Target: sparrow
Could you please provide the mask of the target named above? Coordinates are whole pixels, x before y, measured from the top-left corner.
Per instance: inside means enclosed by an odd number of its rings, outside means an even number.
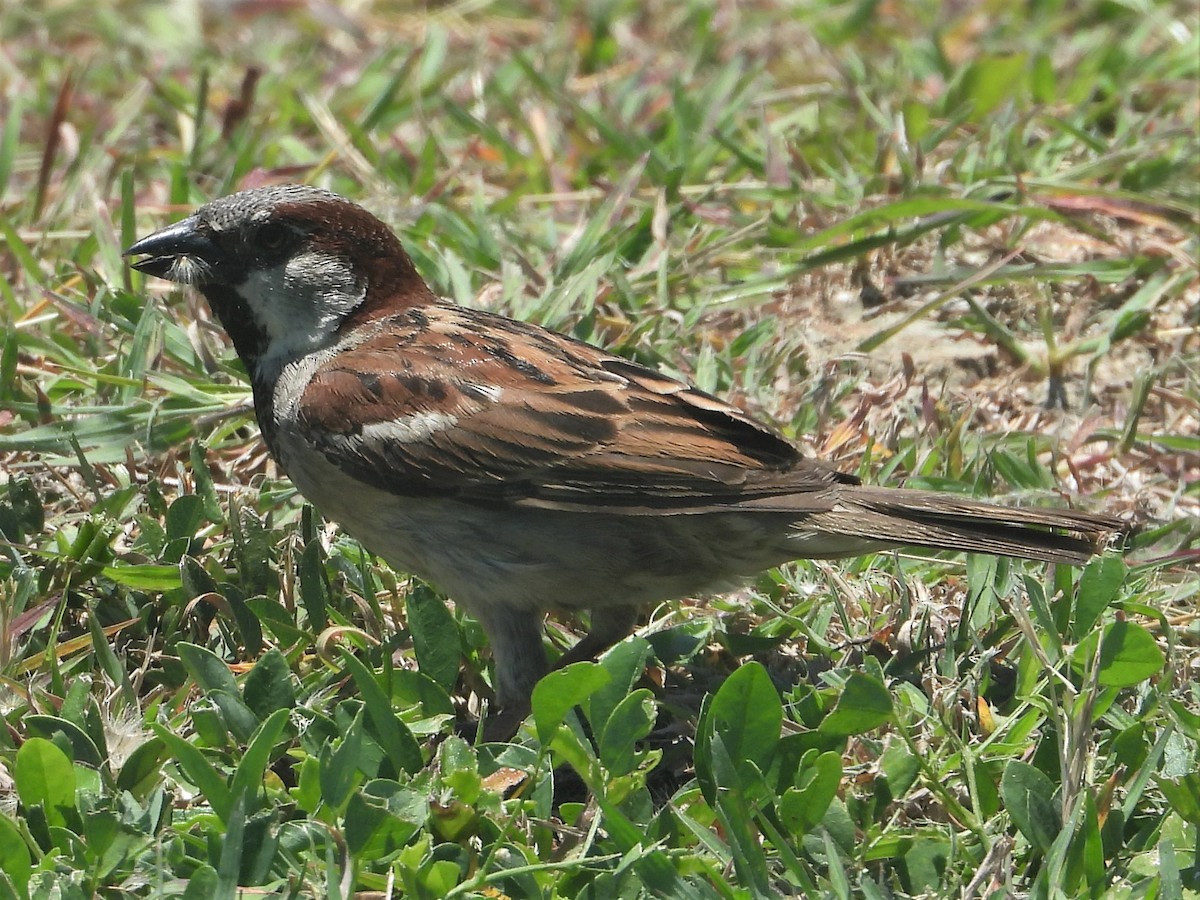
[[[257,423],[273,457],[304,497],[391,566],[437,585],[481,623],[492,647],[496,703],[503,709],[525,709],[534,684],[548,670],[541,634],[544,614],[552,608],[591,612],[591,630],[559,663],[591,658],[632,631],[641,608],[663,600],[723,591],[767,568],[798,558],[839,558],[905,546],[992,554],[1079,565],[1114,542],[1124,526],[1113,516],[1061,509],[1000,507],[949,493],[874,486],[802,453],[775,429],[691,385],[546,328],[442,300],[430,290],[390,228],[363,208],[329,191],[292,183],[243,191],[216,200],[128,247],[135,270],[199,289],[230,338],[250,377]]]

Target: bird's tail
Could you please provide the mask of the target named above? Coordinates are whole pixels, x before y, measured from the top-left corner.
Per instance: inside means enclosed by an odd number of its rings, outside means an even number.
[[[849,486],[839,491],[831,509],[815,513],[803,524],[827,533],[901,545],[993,554],[1057,563],[1082,564],[1095,555],[1120,544],[1127,527],[1123,521],[1112,516],[1051,508],[1005,507],[942,493],[907,489]]]

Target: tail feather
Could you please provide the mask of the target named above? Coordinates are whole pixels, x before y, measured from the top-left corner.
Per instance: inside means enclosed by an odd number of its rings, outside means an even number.
[[[1113,516],[1060,509],[1017,507],[1005,507],[942,493],[904,489],[853,486],[839,490],[831,509],[814,513],[804,523],[821,531],[902,545],[993,554],[1057,563],[1081,564],[1119,542],[1126,525]]]

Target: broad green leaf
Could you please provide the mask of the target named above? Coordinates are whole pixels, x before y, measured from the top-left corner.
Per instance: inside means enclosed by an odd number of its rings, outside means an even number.
[[[1034,60],[1031,70],[1031,82],[1030,87],[1034,100],[1040,104],[1051,104],[1057,98],[1054,65],[1049,55],[1045,53],[1039,53]]]
[[[278,575],[270,563],[274,556],[276,537],[260,515],[247,505],[237,509],[237,514],[230,517],[230,529],[233,540],[233,560],[238,574],[241,596],[270,595],[278,593]]]
[[[48,829],[57,856],[71,860],[76,867],[82,867],[94,862],[95,858],[82,836],[83,827],[81,823],[72,828],[61,825],[51,825]]]
[[[720,787],[731,788],[735,786],[756,791],[763,789],[763,777],[770,770],[779,746],[782,717],[782,703],[769,675],[759,663],[751,662],[740,667],[725,681],[717,692],[704,700],[698,722],[694,755],[697,780],[709,805],[716,804]],[[720,737],[720,752],[714,742]],[[733,766],[733,770],[721,771],[727,765]]]
[[[202,498],[194,494],[185,494],[178,497],[170,504],[165,521],[166,536],[168,541],[179,539],[192,540],[204,519],[204,504]]]
[[[75,807],[76,776],[72,760],[52,741],[36,736],[27,740],[16,753],[12,774],[18,797],[26,807],[39,805],[44,808],[48,824],[54,825],[67,825],[66,811],[73,811]]]
[[[833,832],[826,829],[823,834],[825,855],[827,861],[829,877],[835,895],[839,898],[848,898],[852,896],[850,889],[850,879],[834,839]]]
[[[910,752],[907,745],[898,741],[889,744],[879,758],[879,766],[881,773],[884,784],[880,786],[886,790],[888,802],[900,799],[915,783],[920,772],[920,763],[916,756]]]
[[[1085,671],[1095,657],[1097,642],[1101,642],[1097,678],[1102,687],[1121,688],[1136,685],[1160,673],[1165,663],[1164,655],[1149,631],[1137,623],[1126,620],[1113,622],[1099,632],[1093,631],[1076,647],[1071,661],[1078,671]]]
[[[1186,900],[1194,900],[1195,891],[1185,891],[1183,878],[1176,855],[1175,841],[1165,836],[1156,845],[1156,858],[1158,897],[1167,898],[1186,898]],[[1189,887],[1194,888],[1197,882],[1194,867],[1189,874]]]
[[[125,666],[117,656],[110,643],[105,629],[101,627],[100,617],[93,613],[88,616],[88,626],[97,663],[112,682],[120,686],[122,699],[131,707],[136,708],[138,700]]]
[[[906,892],[912,895],[921,895],[936,894],[955,850],[948,837],[930,829],[917,831],[911,840],[911,845],[902,855],[904,865],[901,870],[902,883]]]
[[[231,808],[233,799],[227,786],[225,777],[212,765],[200,750],[162,725],[157,723],[153,726],[155,731],[186,776],[205,798],[218,817],[224,821]]]
[[[803,758],[795,787],[788,788],[780,799],[779,810],[783,822],[794,835],[800,837],[809,832],[819,824],[837,793],[842,777],[841,757],[839,753],[810,751]]]
[[[178,566],[172,565],[142,564],[120,564],[107,566],[101,570],[104,576],[119,584],[136,590],[165,592],[177,589],[182,585]]]
[[[855,672],[849,678],[838,699],[836,706],[821,723],[818,729],[822,733],[841,736],[860,734],[878,727],[892,716],[892,703],[891,696],[886,687],[876,679],[860,672]]]
[[[650,652],[650,645],[643,639],[635,636],[622,641],[614,646],[602,656],[598,663],[612,676],[610,682],[596,691],[589,697],[585,705],[588,718],[594,732],[602,733],[615,708],[627,698],[631,689],[641,675]]]
[[[97,768],[103,763],[99,750],[87,733],[72,722],[55,716],[43,715],[29,715],[22,719],[29,735],[51,739],[57,733],[64,735],[71,747],[73,759]]]
[[[992,111],[1005,101],[1014,102],[1023,98],[1028,77],[1027,55],[1020,53],[1000,55],[981,55],[970,63],[963,77],[962,86],[963,98],[972,104],[971,119],[976,122],[983,122]]]
[[[453,717],[455,713],[452,699],[445,689],[431,678],[423,673],[407,669],[396,669],[391,672],[392,699],[405,707],[419,706],[425,716],[442,716]]]
[[[314,538],[306,544],[301,557],[298,576],[299,590],[302,603],[307,614],[309,627],[316,632],[324,630],[328,624],[328,597],[329,591],[323,564],[324,550],[319,538]]]
[[[1041,582],[1030,575],[1023,575],[1022,580],[1025,588],[1029,606],[1047,654],[1052,661],[1058,661],[1065,651],[1062,634],[1058,627],[1057,621],[1046,595],[1046,591]]]
[[[119,841],[126,844],[130,836],[122,834],[120,821],[115,813],[110,810],[101,808],[90,811],[85,815],[83,837],[89,853],[100,858],[101,867],[112,850],[120,851],[120,846],[113,847]]]
[[[241,639],[241,646],[247,656],[252,657],[257,656],[263,650],[262,626],[258,618],[251,610],[239,589],[233,586],[228,586],[222,593],[226,600]]]
[[[723,734],[717,730],[712,736],[709,746],[714,776],[719,786],[714,806],[723,831],[732,845],[734,863],[739,882],[749,888],[753,897],[765,900],[774,896],[771,890],[769,868],[762,843],[758,839],[758,832],[750,827],[754,814],[749,795],[757,796],[762,786],[763,779],[753,762],[734,758],[725,743]]]
[[[353,678],[362,698],[373,729],[393,768],[396,773],[406,772],[414,774],[422,769],[424,762],[420,748],[408,727],[398,718],[392,708],[388,694],[380,687],[377,676],[346,648],[340,648],[343,662]]]
[[[262,597],[246,599],[246,607],[254,616],[276,639],[279,644],[285,646],[298,644],[309,645],[315,642],[313,634],[297,626],[295,617],[277,601]]]
[[[212,522],[221,522],[223,518],[222,508],[208,467],[207,448],[202,441],[193,441],[189,449],[189,457],[191,464],[191,472],[196,496],[200,498],[203,517]]]
[[[600,740],[600,760],[611,775],[620,776],[632,772],[637,762],[637,742],[643,739],[650,733],[655,721],[656,707],[652,693],[644,688],[627,695],[616,707],[608,718]]]
[[[13,821],[6,814],[0,813],[0,872],[7,874],[17,889],[23,894],[29,881],[32,870],[32,859],[29,849]]]
[[[391,855],[405,846],[414,835],[427,823],[429,814],[429,801],[423,794],[405,787],[394,781],[379,779],[368,783],[351,797],[347,810],[345,829],[347,847],[356,858],[377,859]]]
[[[289,709],[279,709],[270,715],[262,724],[247,747],[245,752],[237,767],[230,785],[230,791],[233,796],[244,802],[244,808],[249,812],[257,811],[258,807],[257,799],[263,783],[263,777],[271,761],[271,753],[275,745],[279,740],[288,721],[290,713]]]
[[[300,763],[296,777],[296,786],[289,791],[300,809],[311,816],[316,812],[321,802],[321,795],[320,774],[322,765],[318,758],[313,756],[307,756]]]
[[[231,730],[221,709],[209,694],[205,694],[195,699],[189,704],[188,711],[194,733],[200,745],[212,748],[228,747],[232,742]]]
[[[752,762],[760,772],[766,772],[771,766],[780,737],[783,711],[780,696],[766,669],[756,661],[742,666],[727,678],[713,697],[709,712],[713,732],[720,734],[732,760]]]
[[[243,849],[243,837],[246,827],[246,802],[244,797],[236,796],[230,808],[221,845],[221,851],[217,868],[218,879],[214,894],[214,900],[234,899],[238,895]]]
[[[183,895],[183,900],[225,900],[219,892],[221,881],[215,868],[206,863],[199,866],[192,874]],[[233,897],[233,893],[226,896]]]
[[[220,588],[211,574],[200,560],[190,555],[185,555],[180,558],[178,567],[180,583],[188,598],[193,599],[205,594],[221,594]]]
[[[1200,714],[1187,708],[1181,701],[1172,698],[1169,702],[1170,710],[1179,729],[1193,741],[1200,742]]]
[[[345,736],[335,750],[329,742],[323,745],[320,752],[320,780],[322,801],[333,810],[340,813],[345,807],[355,786],[361,778],[362,754],[364,739],[363,717],[366,710],[363,706],[346,731]]]
[[[201,646],[185,642],[180,642],[176,645],[178,654],[189,674],[201,689],[207,693],[222,692],[237,697],[241,696],[236,680],[229,667],[223,660],[210,650]]]
[[[461,877],[460,867],[456,862],[448,860],[436,860],[423,873],[423,883],[430,896],[439,897],[448,896],[453,888],[457,886]],[[531,882],[529,887],[536,891],[536,882]],[[523,874],[520,878],[528,879],[528,875]]]
[[[1122,766],[1131,771],[1140,769],[1147,757],[1150,747],[1150,741],[1148,737],[1146,721],[1134,721],[1134,723],[1118,732],[1112,739],[1111,746],[1111,757],[1114,763]]]
[[[559,727],[554,730],[547,747],[555,756],[555,764],[560,765],[564,763],[572,767],[585,781],[594,776],[598,767],[594,765],[597,760],[590,742],[586,743],[577,731],[568,727]]]
[[[220,711],[221,719],[233,739],[239,744],[248,742],[261,724],[261,720],[243,701],[240,695],[217,691],[211,691],[206,696]]]
[[[415,653],[420,670],[448,691],[452,691],[457,681],[461,658],[459,631],[454,617],[447,608],[444,601],[428,587],[421,585],[412,590],[408,595],[406,602],[409,629],[412,634]]]
[[[1092,560],[1085,568],[1080,578],[1075,601],[1075,617],[1071,627],[1074,640],[1079,641],[1090,631],[1103,612],[1115,597],[1124,579],[1127,567],[1119,556],[1103,555]]]
[[[478,767],[478,758],[474,747],[463,739],[455,735],[446,739],[438,749],[438,760],[442,781],[454,791],[456,799],[466,804],[474,804],[478,799],[483,786]]]
[[[1006,766],[1001,780],[1000,791],[1005,805],[1018,829],[1034,847],[1044,853],[1048,852],[1061,829],[1061,821],[1054,802],[1055,786],[1047,776],[1037,768],[1018,760],[1010,760]]]
[[[1179,778],[1172,779],[1160,777],[1156,779],[1161,791],[1177,814],[1192,825],[1200,828],[1200,773],[1194,772]]]
[[[266,808],[247,818],[239,879],[242,884],[262,884],[267,878],[273,865],[276,864],[280,844],[278,824],[279,809]]]
[[[243,687],[243,695],[246,705],[261,719],[280,709],[290,709],[295,706],[295,696],[290,668],[285,657],[278,649],[272,648],[259,658],[244,680]]]
[[[1083,798],[1082,818],[1071,839],[1066,858],[1065,884],[1075,891],[1088,885],[1090,896],[1098,897],[1103,895],[1105,868],[1105,855],[1095,802],[1089,791]]]
[[[596,663],[580,662],[552,672],[541,679],[535,687],[531,699],[531,706],[536,725],[538,740],[547,745],[557,729],[565,720],[569,712],[611,681],[611,674]]]
[[[156,785],[162,778],[160,770],[161,763],[168,755],[166,747],[158,737],[151,737],[133,750],[122,765],[116,781],[118,789],[130,792],[134,797],[141,799],[146,795],[148,783],[152,780]]]

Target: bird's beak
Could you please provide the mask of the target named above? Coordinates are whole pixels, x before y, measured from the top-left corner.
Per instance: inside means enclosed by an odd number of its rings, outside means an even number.
[[[210,269],[218,255],[218,249],[209,237],[198,227],[199,221],[196,216],[190,216],[139,240],[124,251],[123,256],[134,256],[143,255],[147,257],[131,264],[134,269],[163,279],[182,282],[191,280],[186,273]]]

